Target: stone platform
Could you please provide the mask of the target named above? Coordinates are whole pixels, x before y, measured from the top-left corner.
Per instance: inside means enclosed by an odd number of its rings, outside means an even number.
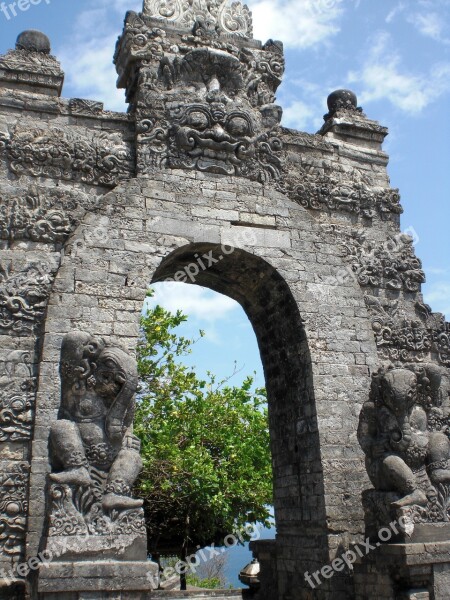
[[[110,561],[98,561],[87,562],[59,562],[51,563],[40,571],[38,592],[40,600],[75,600],[88,598],[94,600],[118,599],[118,598],[138,600],[150,597],[151,591],[151,577],[157,578],[158,566],[153,562]]]
[[[369,599],[384,600],[448,600],[450,585],[450,541],[433,543],[383,544],[354,565],[355,600],[365,600]]]

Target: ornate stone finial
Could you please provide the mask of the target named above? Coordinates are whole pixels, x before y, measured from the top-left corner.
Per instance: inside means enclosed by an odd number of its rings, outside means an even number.
[[[16,42],[16,50],[24,50],[32,52],[39,52],[45,54],[50,54],[51,46],[49,38],[43,33],[37,30],[26,30],[19,35]]]
[[[43,94],[50,96],[60,96],[64,79],[64,74],[58,60],[50,54],[51,46],[49,38],[41,32],[36,30],[26,30],[17,37],[15,49],[9,51],[4,55],[0,56],[0,86],[28,93]]]
[[[167,20],[183,28],[191,29],[201,24],[206,25],[205,29],[210,32],[216,31],[220,33],[230,34],[252,39],[252,17],[249,8],[239,2],[230,3],[229,0],[144,0],[143,14],[148,17]]]
[[[358,107],[357,96],[350,90],[344,89],[340,89],[331,93],[328,97],[327,101],[329,113],[324,116],[324,120],[327,121],[333,117],[338,111],[343,110],[354,112],[362,112],[362,109]]]

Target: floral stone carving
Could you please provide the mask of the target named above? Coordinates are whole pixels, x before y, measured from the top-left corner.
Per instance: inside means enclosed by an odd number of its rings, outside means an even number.
[[[445,371],[436,365],[428,364],[421,367],[382,369],[373,377],[370,399],[364,404],[360,416],[358,439],[366,457],[366,468],[375,490],[365,492],[366,508],[380,525],[390,523],[385,519],[408,515],[413,523],[450,522],[450,459],[448,385],[445,379]]]
[[[10,265],[0,265],[0,333],[6,333],[16,335],[26,335],[34,332],[42,320],[57,267],[53,259],[46,262],[37,261],[24,266],[22,270],[16,271],[12,269]]]
[[[22,554],[24,549],[26,528],[27,502],[28,471],[29,467],[26,463],[13,463],[9,467],[0,477],[0,550],[4,555],[12,557],[14,560],[18,560]]]
[[[252,19],[251,14],[247,6],[237,2],[230,3],[229,0],[195,0],[191,1],[181,0],[145,0],[143,12],[147,16],[171,21],[181,27],[192,28],[196,23],[205,24],[209,30],[220,33],[231,34],[243,37],[252,37]]]
[[[114,186],[122,180],[131,178],[134,174],[134,157],[130,145],[123,141],[121,134],[110,133],[82,134],[73,130],[53,128],[43,129],[19,125],[11,137],[5,141],[6,151],[10,170],[18,176],[25,175],[40,177],[58,178],[95,185]]]
[[[403,234],[391,238],[381,245],[376,241],[367,240],[364,235],[354,232],[349,242],[345,244],[348,254],[348,258],[361,286],[382,287],[392,290],[404,290],[410,292],[416,292],[420,290],[421,284],[425,282],[425,276],[420,259],[416,257],[414,250],[414,242],[411,236]]]
[[[135,360],[118,347],[107,346],[104,341],[82,332],[73,332],[65,336],[62,344],[60,369],[62,393],[60,417],[51,427],[50,440],[50,453],[53,469],[50,475],[50,491],[49,536],[74,536],[87,533],[91,536],[145,534],[142,501],[131,498],[132,487],[141,469],[140,446],[138,439],[131,433],[134,410],[134,396],[137,386],[137,373]]]
[[[372,326],[379,355],[384,360],[419,363],[432,359],[433,353],[439,363],[444,366],[450,366],[450,324],[445,322],[444,316],[429,312],[426,306],[418,302],[416,304],[416,309],[419,318],[410,319],[399,312],[399,300],[383,300],[375,296],[365,295],[365,304],[372,316]]]

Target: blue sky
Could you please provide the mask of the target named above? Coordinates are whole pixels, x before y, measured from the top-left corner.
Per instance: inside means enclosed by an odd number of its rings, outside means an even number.
[[[387,126],[391,132],[384,146],[391,158],[389,169],[392,185],[400,188],[405,212],[402,218],[402,228],[413,227],[418,236],[417,253],[423,261],[427,276],[425,299],[435,310],[443,312],[450,318],[450,197],[450,121],[448,117],[450,102],[450,0],[256,0],[249,3],[254,15],[255,37],[264,40],[271,38],[284,40],[287,65],[285,80],[278,94],[278,101],[284,108],[283,125],[314,133],[319,129],[326,106],[327,95],[334,89],[348,87],[356,92],[367,115]],[[14,16],[5,1],[7,16],[0,11],[0,53],[12,47],[18,34],[26,28],[42,29],[50,37],[54,54],[61,60],[66,76],[63,96],[92,98],[104,101],[106,108],[124,111],[123,92],[115,89],[115,72],[111,61],[116,39],[121,30],[126,9],[140,10],[143,0],[42,0]],[[183,332],[188,335],[201,327],[207,331],[207,339],[199,342],[192,361],[203,370],[210,369],[224,376],[232,372],[234,360],[248,372],[259,368],[259,359],[251,327],[241,309],[231,301],[192,286],[180,293],[173,289],[158,292],[158,299],[172,309],[177,305],[191,315],[191,325]]]

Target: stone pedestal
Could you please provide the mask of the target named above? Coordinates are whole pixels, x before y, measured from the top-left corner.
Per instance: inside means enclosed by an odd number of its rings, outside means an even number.
[[[433,543],[383,544],[354,565],[355,600],[366,600],[370,598],[378,600],[448,600],[450,596],[450,541]]]
[[[93,600],[117,599],[138,600],[145,598],[150,598],[152,589],[151,581],[156,581],[158,576],[158,566],[153,562],[103,561],[96,560],[87,562],[59,562],[51,563],[46,567],[42,567],[40,571],[38,592],[40,600],[82,600],[86,599]]]

